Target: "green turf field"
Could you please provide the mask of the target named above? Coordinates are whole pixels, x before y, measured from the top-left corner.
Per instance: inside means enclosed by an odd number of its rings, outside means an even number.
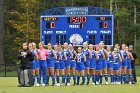
[[[61,86],[59,87],[55,86],[51,87],[53,86],[41,87],[17,87],[17,77],[0,77],[0,93],[140,93],[140,82],[136,83],[138,84],[132,85],[126,85],[128,84],[124,85],[95,85],[97,86],[90,85],[86,86],[88,85],[82,86]],[[139,76],[138,81],[140,81],[140,77]]]

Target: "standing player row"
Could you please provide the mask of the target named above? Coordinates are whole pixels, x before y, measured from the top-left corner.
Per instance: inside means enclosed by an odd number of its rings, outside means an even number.
[[[53,78],[52,79],[52,86],[57,85],[55,86],[66,85],[70,86],[71,75],[73,79],[74,84],[72,85],[85,85],[85,81],[87,86],[88,85],[90,84],[90,77],[92,77],[92,83],[93,85],[98,84],[102,84],[102,78],[104,75],[105,79],[105,84],[108,84],[108,75],[110,75],[111,84],[116,84],[127,83],[127,81],[131,84],[132,78],[131,64],[131,60],[133,60],[133,58],[132,54],[128,51],[128,47],[124,44],[122,44],[122,50],[119,50],[120,47],[117,43],[113,51],[111,51],[111,46],[107,46],[107,49],[104,49],[104,45],[101,41],[98,45],[96,45],[94,50],[92,44],[88,45],[85,41],[83,44],[83,50],[82,47],[78,47],[77,51],[76,49],[75,51],[72,44],[70,44],[64,43],[63,47],[63,49],[61,45],[55,45],[53,50],[51,43],[48,43],[47,47],[48,49],[46,50],[42,42],[40,42],[39,45],[39,49],[36,48],[36,44],[35,43],[31,43],[29,44],[29,48],[34,56],[34,60],[31,64],[32,68],[33,82],[35,82],[35,78],[37,77],[37,81],[36,86],[39,86],[41,83],[41,76],[43,76],[42,86],[49,85],[49,77]],[[126,78],[126,72],[128,69],[128,77],[129,75],[128,81]],[[60,83],[60,74],[62,78],[61,85]],[[82,77],[82,83],[80,84],[80,77]]]

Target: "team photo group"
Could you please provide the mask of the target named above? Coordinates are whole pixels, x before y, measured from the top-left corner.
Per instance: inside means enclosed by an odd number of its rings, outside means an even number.
[[[104,44],[102,41],[97,45],[89,44],[86,42],[83,43],[83,46],[76,47],[76,48],[71,44],[66,43],[66,42],[62,45],[59,44],[53,45],[50,43],[47,44],[47,48],[45,48],[43,43],[41,41],[38,46],[35,42],[31,43],[27,44],[28,43],[23,43],[23,50],[19,52],[17,58],[21,60],[20,65],[20,69],[31,69],[31,80],[32,86],[50,86],[48,85],[55,86],[67,86],[74,85],[72,86],[79,85],[99,85],[106,84],[104,85],[113,84],[132,84],[132,77],[133,79],[132,72],[131,61],[134,60],[132,53],[128,51],[133,47],[128,47],[128,46],[124,44],[118,45],[120,44],[115,44],[115,46],[104,46]],[[21,82],[19,78],[19,87],[26,86],[30,86],[28,83],[24,85]],[[39,48],[36,47],[39,46]]]

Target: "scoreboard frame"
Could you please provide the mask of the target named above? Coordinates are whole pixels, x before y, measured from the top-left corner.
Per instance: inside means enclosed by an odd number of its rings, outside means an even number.
[[[60,17],[81,17],[84,16],[87,17],[87,16],[94,16],[94,17],[110,17],[111,18],[111,22],[113,23],[111,24],[112,25],[111,34],[110,34],[111,35],[111,43],[110,46],[113,46],[114,41],[113,40],[114,40],[114,15],[113,14],[107,14],[105,15],[104,13],[103,15],[98,15],[98,14],[97,15],[89,15],[89,14],[86,14],[86,15],[66,15],[64,14],[64,15],[54,15],[52,14],[52,15],[42,15],[40,16],[40,41],[44,41],[42,40],[42,36],[44,31],[42,31],[42,20],[43,20],[43,17],[46,17],[46,18],[48,17],[49,18],[50,17],[50,18],[57,17],[57,18],[60,18]],[[106,20],[103,18],[102,20],[101,19],[98,19],[98,20],[101,20],[101,21]],[[74,45],[74,46],[81,46],[81,44],[80,45]],[[83,42],[86,42],[86,41],[83,41]],[[68,43],[70,43],[70,41]],[[46,44],[44,44],[46,46]],[[67,40],[68,41],[69,39]],[[68,35],[66,34],[66,35]],[[54,45],[54,43],[53,44]],[[96,20],[97,20],[97,19]],[[99,29],[99,28],[98,28]],[[64,29],[65,30],[65,29]],[[56,32],[56,31],[55,31]],[[101,34],[101,33],[100,34]],[[100,38],[100,37],[99,37]],[[45,41],[45,40],[44,40]]]

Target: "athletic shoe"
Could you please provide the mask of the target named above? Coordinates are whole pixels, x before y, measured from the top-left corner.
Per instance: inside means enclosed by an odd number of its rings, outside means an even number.
[[[109,83],[112,85],[115,83],[113,82]]]
[[[67,83],[67,86],[70,86],[70,83]]]
[[[106,80],[105,84],[108,85],[108,82]]]
[[[25,87],[31,87],[31,85],[27,84],[25,84]]]
[[[23,87],[24,85],[23,84],[19,84],[18,87]]]
[[[61,84],[60,85],[60,86],[64,86],[66,84],[63,83]]]
[[[43,86],[45,86],[44,82],[42,85]]]
[[[96,82],[96,85],[99,85],[99,82]]]
[[[132,84],[132,82],[129,82],[129,84]]]
[[[55,86],[60,86],[60,84],[58,83],[56,83]]]
[[[92,84],[93,85],[95,85],[94,81]]]
[[[36,86],[40,86],[40,84],[36,83]]]

